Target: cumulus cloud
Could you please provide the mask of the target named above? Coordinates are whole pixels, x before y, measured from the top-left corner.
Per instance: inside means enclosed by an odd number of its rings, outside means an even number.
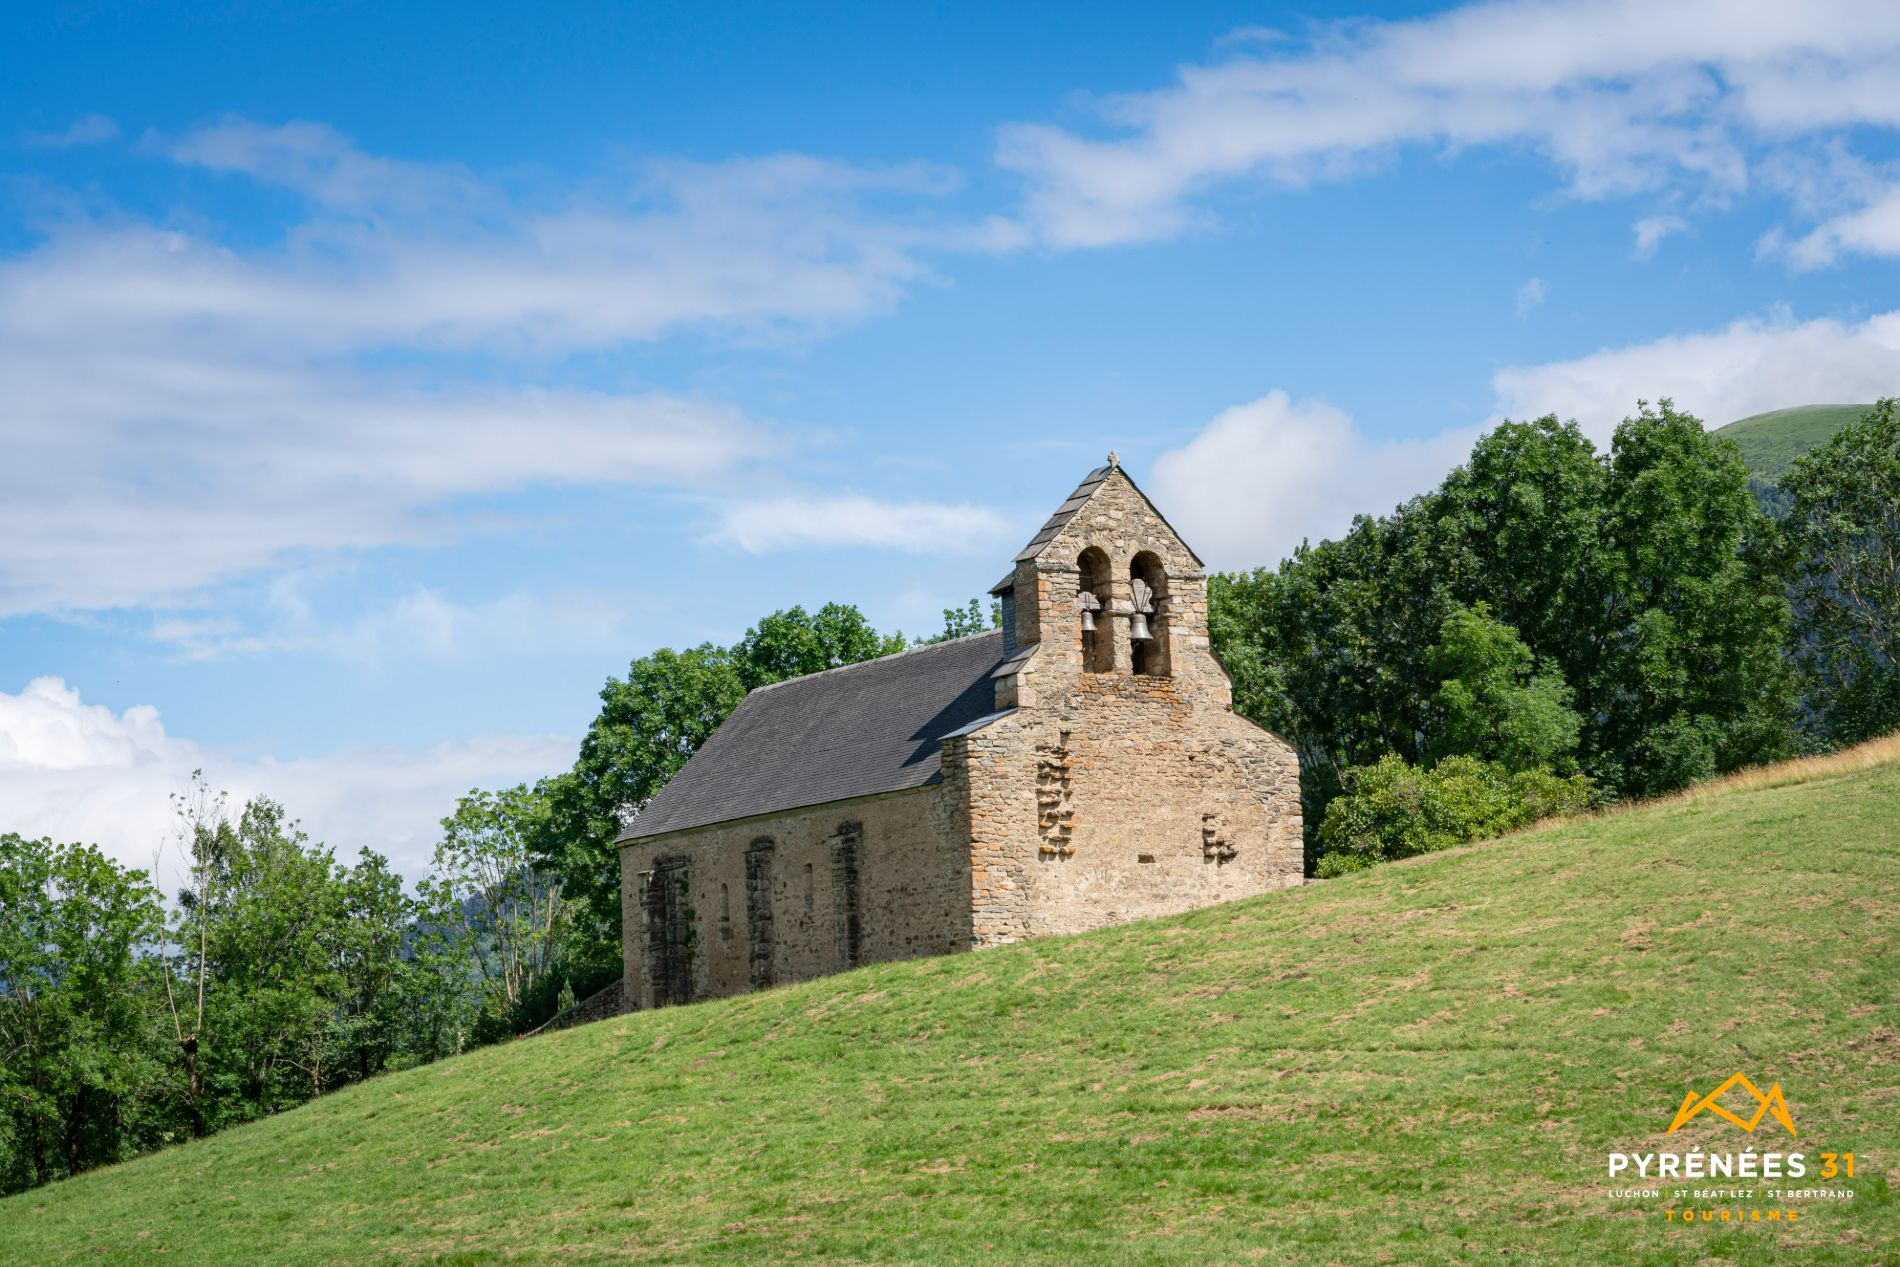
[[[1005,538],[1008,526],[995,510],[983,505],[881,500],[857,495],[829,496],[800,494],[735,501],[721,507],[719,526],[707,539],[757,554],[812,547],[874,547],[922,553],[949,552],[978,552],[992,548]]]
[[[1295,400],[1277,389],[1256,400],[1224,410],[1187,444],[1158,456],[1148,482],[1156,501],[1212,568],[1231,569],[1275,564],[1302,542],[1340,536],[1358,513],[1387,513],[1403,500],[1427,490],[1464,457],[1483,428],[1474,426],[1414,440],[1381,440],[1365,435],[1346,412],[1312,399]]]
[[[1785,313],[1740,320],[1721,328],[1598,351],[1569,360],[1500,369],[1493,377],[1498,417],[1531,418],[1550,413],[1576,420],[1596,442],[1607,442],[1617,422],[1634,411],[1636,400],[1669,397],[1712,427],[1772,409],[1815,403],[1867,401],[1900,392],[1900,309],[1851,323],[1827,318],[1799,321]]]
[[[453,808],[456,797],[475,786],[503,786],[561,769],[573,760],[574,740],[550,736],[494,737],[442,744],[421,752],[367,746],[291,761],[229,755],[167,732],[156,709],[141,705],[119,711],[83,701],[78,689],[53,676],[32,680],[17,694],[0,693],[0,830],[96,844],[126,865],[148,869],[176,826],[168,794],[183,790],[194,769],[203,769],[213,788],[230,792],[234,807],[259,794],[281,801],[313,837],[334,846],[340,859],[353,862],[362,848],[374,849],[412,880],[426,870],[440,819]],[[166,850],[159,877],[169,888],[176,880],[177,850]]]
[[[1731,0],[1520,0],[1470,5],[1419,19],[1322,25],[1308,39],[1270,42],[1212,64],[1188,66],[1166,89],[1109,97],[1098,104],[1103,127],[1090,133],[1035,123],[1010,124],[999,133],[998,161],[1027,179],[1026,219],[1044,241],[1079,248],[1170,236],[1202,217],[1200,197],[1218,185],[1244,180],[1296,185],[1361,173],[1409,146],[1453,152],[1476,146],[1524,146],[1548,158],[1573,196],[1597,198],[1679,186],[1712,205],[1747,189],[1751,159],[1789,145],[1812,144],[1828,130],[1900,127],[1900,96],[1890,70],[1900,49],[1900,9],[1848,0],[1737,5]],[[1872,250],[1872,234],[1842,240]]]

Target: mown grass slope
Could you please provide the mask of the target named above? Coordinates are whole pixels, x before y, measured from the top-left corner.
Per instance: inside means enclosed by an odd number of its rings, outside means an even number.
[[[1894,1263],[1900,1230],[1900,950],[1900,744],[1885,753],[1782,771],[1638,810],[1577,821],[1188,916],[1002,950],[869,969],[745,998],[620,1018],[392,1076],[206,1141],[0,1202],[0,1263],[1211,1263]],[[1806,1149],[1856,1152],[1852,1202],[1796,1201],[1797,1224],[1669,1224],[1661,1200],[1611,1200],[1607,1151],[1657,1148],[1686,1090],[1708,1091],[1736,1070],[1782,1084]],[[1702,1115],[1669,1142],[1721,1151],[1792,1146]]]
[[[1858,420],[1872,404],[1836,404],[1793,407],[1751,416],[1718,428],[1715,433],[1735,441],[1741,449],[1751,474],[1765,483],[1773,483],[1787,470],[1795,458],[1822,444],[1842,428]]]

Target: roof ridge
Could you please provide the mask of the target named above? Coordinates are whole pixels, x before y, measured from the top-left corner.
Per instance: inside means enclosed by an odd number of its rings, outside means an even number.
[[[899,658],[937,650],[959,643],[988,636],[1001,636],[1002,629],[989,629],[978,632],[919,644],[879,656],[764,684],[753,689],[752,695],[788,685],[895,660]]]

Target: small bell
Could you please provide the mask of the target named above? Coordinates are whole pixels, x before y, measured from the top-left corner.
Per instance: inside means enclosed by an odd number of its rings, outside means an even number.
[[[1147,615],[1155,610],[1151,587],[1141,577],[1135,577],[1131,584],[1132,606],[1130,632],[1131,641],[1138,642],[1153,641],[1153,636],[1147,623]]]
[[[1085,632],[1092,632],[1097,628],[1095,620],[1095,612],[1100,610],[1100,602],[1093,594],[1087,591],[1083,591],[1078,594],[1078,604],[1081,610],[1082,618],[1081,628]]]

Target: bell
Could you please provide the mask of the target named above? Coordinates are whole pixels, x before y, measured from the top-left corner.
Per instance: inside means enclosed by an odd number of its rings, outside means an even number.
[[[1153,636],[1148,626],[1146,613],[1137,611],[1132,614],[1130,633],[1131,640],[1137,642],[1153,641]]]
[[[1084,607],[1082,614],[1082,629],[1086,632],[1093,632],[1096,628],[1094,611]]]
[[[1100,602],[1093,593],[1083,590],[1078,593],[1077,599],[1082,615],[1081,629],[1086,632],[1094,631],[1097,627],[1095,621],[1095,612],[1100,609]]]

